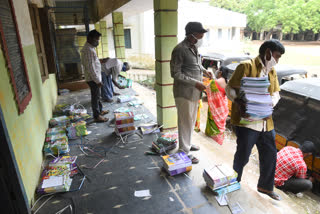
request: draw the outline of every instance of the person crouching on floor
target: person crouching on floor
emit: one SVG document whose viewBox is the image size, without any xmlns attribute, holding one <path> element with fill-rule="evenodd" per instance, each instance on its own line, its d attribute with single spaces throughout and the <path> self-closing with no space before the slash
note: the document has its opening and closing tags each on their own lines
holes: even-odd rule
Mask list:
<svg viewBox="0 0 320 214">
<path fill-rule="evenodd" d="M 307 178 L 307 165 L 303 159 L 315 153 L 315 147 L 313 143 L 314 142 L 306 141 L 298 148 L 287 146 L 281 149 L 277 154 L 277 160 L 275 176 L 275 186 L 279 189 L 297 194 L 297 193 L 307 191 L 312 189 L 314 178 L 312 177 Z"/>
<path fill-rule="evenodd" d="M 123 62 L 116 58 L 105 58 L 100 60 L 102 67 L 102 81 L 103 83 L 101 92 L 102 100 L 106 102 L 113 102 L 113 96 L 116 96 L 121 94 L 115 92 L 113 87 L 113 83 L 117 88 L 121 89 L 126 88 L 122 86 L 118 83 L 118 78 L 120 74 L 121 71 L 125 72 L 129 70 L 130 68 L 128 61 L 123 63 Z"/>
</svg>

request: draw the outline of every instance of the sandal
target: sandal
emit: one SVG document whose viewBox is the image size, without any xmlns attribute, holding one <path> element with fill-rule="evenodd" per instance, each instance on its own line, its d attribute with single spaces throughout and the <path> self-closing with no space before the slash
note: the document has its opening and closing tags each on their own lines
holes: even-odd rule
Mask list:
<svg viewBox="0 0 320 214">
<path fill-rule="evenodd" d="M 265 194 L 272 198 L 272 199 L 280 201 L 281 199 L 280 195 L 279 195 L 273 191 L 269 192 L 263 191 L 258 189 L 257 191 L 263 194 Z"/>
<path fill-rule="evenodd" d="M 191 159 L 193 165 L 194 164 L 198 164 L 199 163 L 199 159 L 198 159 L 191 154 L 187 156 Z"/>
<path fill-rule="evenodd" d="M 109 113 L 109 110 L 104 110 L 106 111 L 101 111 L 100 115 L 104 115 Z"/>
<path fill-rule="evenodd" d="M 190 150 L 191 151 L 196 151 L 200 150 L 200 147 L 196 145 L 192 144 Z"/>
<path fill-rule="evenodd" d="M 110 119 L 109 118 L 105 118 L 101 116 L 97 117 L 99 118 L 95 118 L 95 122 L 99 122 L 97 123 L 102 122 L 106 122 Z"/>
</svg>

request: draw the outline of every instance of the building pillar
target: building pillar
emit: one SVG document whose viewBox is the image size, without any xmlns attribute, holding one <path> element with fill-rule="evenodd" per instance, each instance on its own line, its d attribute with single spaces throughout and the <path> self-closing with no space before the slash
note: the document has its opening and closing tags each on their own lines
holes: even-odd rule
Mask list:
<svg viewBox="0 0 320 214">
<path fill-rule="evenodd" d="M 123 13 L 121 12 L 113 12 L 112 14 L 113 30 L 114 42 L 115 52 L 116 58 L 124 62 L 126 60 L 125 53 L 125 43 L 124 36 L 123 17 Z M 127 77 L 127 73 L 125 72 L 120 72 L 121 75 L 125 77 Z"/>
<path fill-rule="evenodd" d="M 177 43 L 177 32 L 178 16 L 177 12 L 178 6 L 178 0 L 154 0 L 154 19 L 155 41 L 155 57 L 156 82 L 155 86 L 156 90 L 157 108 L 157 118 L 158 124 L 163 125 L 163 130 L 175 128 L 177 127 L 177 112 L 173 95 L 173 79 L 171 78 L 170 69 L 171 52 Z"/>
<path fill-rule="evenodd" d="M 114 43 L 115 49 L 115 53 L 116 57 L 122 61 L 126 60 L 125 59 L 125 44 L 124 35 L 123 20 L 123 16 L 122 12 L 113 12 L 112 15 L 113 27 Z"/>
<path fill-rule="evenodd" d="M 108 46 L 107 31 L 107 25 L 106 21 L 100 21 L 95 24 L 95 29 L 102 34 L 100 42 L 97 48 L 96 47 L 98 57 L 101 58 L 105 58 L 109 56 Z"/>
</svg>

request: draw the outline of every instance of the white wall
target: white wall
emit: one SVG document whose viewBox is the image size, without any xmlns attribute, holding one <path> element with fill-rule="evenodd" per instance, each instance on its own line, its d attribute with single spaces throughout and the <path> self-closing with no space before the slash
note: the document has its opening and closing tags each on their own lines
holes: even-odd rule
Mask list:
<svg viewBox="0 0 320 214">
<path fill-rule="evenodd" d="M 240 45 L 240 28 L 246 27 L 246 16 L 243 14 L 237 13 L 219 8 L 212 7 L 205 3 L 198 3 L 185 0 L 179 0 L 178 17 L 178 42 L 181 42 L 185 37 L 185 25 L 191 21 L 201 21 L 205 28 L 210 30 L 209 36 L 204 38 L 204 46 L 199 50 L 205 52 L 214 52 L 224 48 L 237 49 Z M 154 57 L 154 13 L 152 9 L 138 14 L 127 16 L 124 12 L 124 28 L 131 28 L 131 39 L 132 49 L 126 49 L 126 57 L 137 56 L 150 55 Z M 114 57 L 114 49 L 113 38 L 111 29 L 108 30 L 109 53 L 111 57 Z M 112 20 L 110 14 L 107 18 L 109 28 L 112 27 Z M 218 29 L 222 29 L 222 38 L 218 39 Z M 232 39 L 232 27 L 236 28 L 235 35 Z M 228 34 L 228 30 L 230 30 L 230 37 Z"/>
</svg>

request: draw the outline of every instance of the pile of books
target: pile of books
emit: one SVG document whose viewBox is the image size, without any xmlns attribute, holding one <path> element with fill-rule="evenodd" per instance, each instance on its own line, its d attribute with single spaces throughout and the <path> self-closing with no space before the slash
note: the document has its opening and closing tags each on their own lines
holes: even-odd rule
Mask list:
<svg viewBox="0 0 320 214">
<path fill-rule="evenodd" d="M 167 132 L 169 133 L 164 133 L 159 137 L 152 143 L 152 149 L 158 153 L 161 154 L 173 149 L 176 148 L 178 141 L 178 133 L 174 132 L 174 133 Z"/>
<path fill-rule="evenodd" d="M 117 81 L 120 86 L 127 88 L 131 88 L 132 86 L 132 80 L 121 76 L 119 76 Z"/>
<path fill-rule="evenodd" d="M 240 98 L 245 102 L 246 106 L 246 110 L 247 118 L 243 118 L 243 123 L 248 122 L 257 121 L 270 116 L 273 112 L 272 99 L 269 92 L 268 93 L 268 88 L 270 85 L 267 75 L 266 77 L 256 77 L 258 78 L 250 77 L 243 77 L 241 80 L 240 94 Z"/>
<path fill-rule="evenodd" d="M 77 156 L 61 156 L 57 158 L 56 158 L 50 162 L 48 166 L 43 170 L 41 177 L 41 181 L 38 187 L 37 191 L 40 193 L 47 193 L 64 192 L 69 191 L 72 182 L 72 178 L 71 177 L 78 172 L 77 169 L 75 162 L 77 158 Z"/>
<path fill-rule="evenodd" d="M 49 128 L 47 131 L 44 145 L 44 149 L 45 155 L 59 155 L 68 153 L 70 150 L 68 143 L 68 138 L 66 134 L 66 128 L 64 127 L 58 127 L 54 128 Z"/>
<path fill-rule="evenodd" d="M 167 172 L 168 172 L 170 176 L 173 176 L 182 173 L 187 172 L 192 170 L 192 162 L 188 156 L 183 152 L 179 152 L 179 153 L 162 156 L 162 159 L 164 163 L 164 167 Z"/>
<path fill-rule="evenodd" d="M 133 100 L 134 98 L 132 96 L 126 95 L 121 95 L 123 96 L 118 96 L 117 100 L 118 100 L 119 103 L 129 102 Z"/>
<path fill-rule="evenodd" d="M 78 121 L 80 122 L 72 123 L 71 124 L 71 125 L 67 127 L 67 134 L 69 139 L 75 139 L 81 136 L 85 136 L 88 135 L 87 127 L 86 126 L 86 122 L 84 121 Z"/>
<path fill-rule="evenodd" d="M 50 119 L 49 123 L 50 127 L 63 127 L 63 126 L 65 127 L 70 124 L 70 118 L 67 116 L 58 116 L 60 117 L 55 117 Z"/>
<path fill-rule="evenodd" d="M 119 135 L 128 134 L 132 133 L 135 131 L 134 120 L 134 116 L 133 112 L 122 112 L 118 113 L 115 113 L 115 133 Z"/>
<path fill-rule="evenodd" d="M 160 130 L 157 123 L 151 122 L 153 123 L 140 124 L 139 127 L 143 135 L 146 135 L 152 133 L 159 133 L 160 131 Z"/>
<path fill-rule="evenodd" d="M 237 181 L 237 173 L 231 168 L 226 165 L 222 164 L 223 165 L 216 165 L 210 168 L 206 168 L 203 173 L 203 177 L 207 185 L 211 190 L 215 191 L 218 195 L 223 194 L 234 191 L 240 189 L 240 185 Z"/>
</svg>

